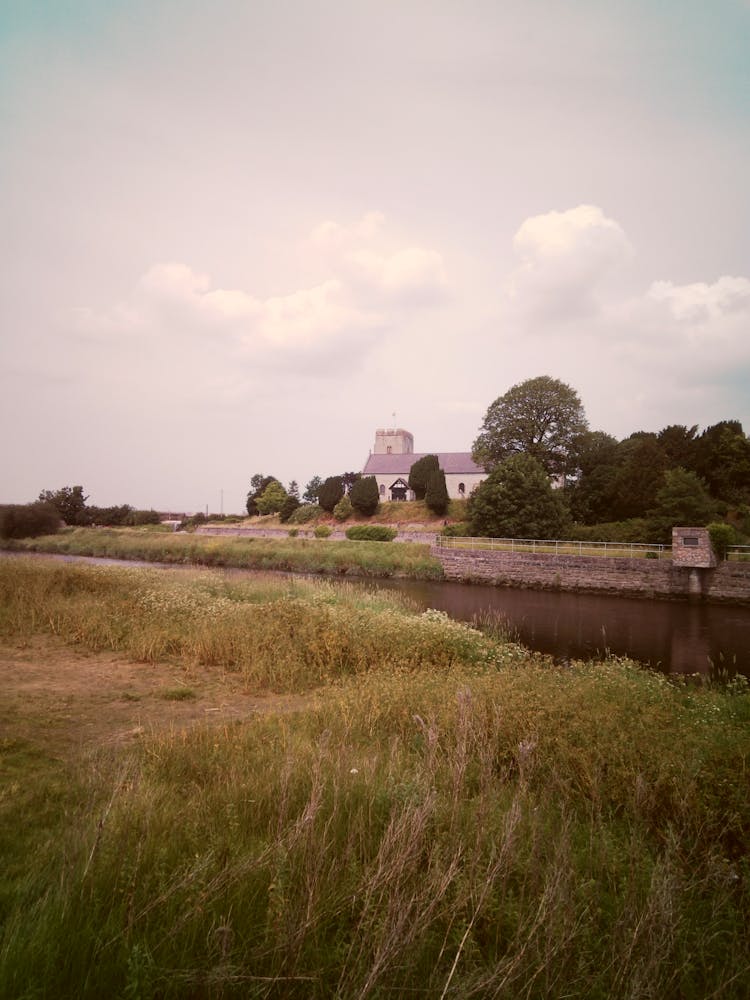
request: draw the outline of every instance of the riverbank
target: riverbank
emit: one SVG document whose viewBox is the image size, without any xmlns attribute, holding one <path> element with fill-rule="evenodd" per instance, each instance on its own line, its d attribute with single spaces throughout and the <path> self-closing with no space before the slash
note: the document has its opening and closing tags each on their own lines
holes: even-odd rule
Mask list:
<svg viewBox="0 0 750 1000">
<path fill-rule="evenodd" d="M 402 599 L 337 583 L 273 577 L 239 581 L 204 569 L 171 574 L 133 567 L 99 567 L 14 559 L 0 563 L 0 652 L 4 673 L 0 846 L 5 868 L 0 890 L 0 996 L 291 997 L 370 996 L 403 993 L 418 982 L 424 996 L 517 996 L 554 995 L 743 999 L 750 987 L 749 890 L 750 805 L 745 782 L 750 754 L 750 700 L 741 682 L 725 690 L 674 684 L 617 659 L 565 667 L 432 613 L 415 614 Z M 87 686 L 64 651 L 86 659 Z"/>
<path fill-rule="evenodd" d="M 11 551 L 53 553 L 155 562 L 291 572 L 337 576 L 355 576 L 381 578 L 441 579 L 443 574 L 440 562 L 431 555 L 428 544 L 406 542 L 396 545 L 383 543 L 309 538 L 289 538 L 224 535 L 219 536 L 182 532 L 176 533 L 125 528 L 68 528 L 55 535 L 5 542 L 5 548 Z"/>
</svg>

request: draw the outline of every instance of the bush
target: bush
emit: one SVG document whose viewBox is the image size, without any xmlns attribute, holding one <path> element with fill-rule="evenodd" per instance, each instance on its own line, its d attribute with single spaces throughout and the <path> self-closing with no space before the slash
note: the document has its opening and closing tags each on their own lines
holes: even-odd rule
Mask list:
<svg viewBox="0 0 750 1000">
<path fill-rule="evenodd" d="M 371 541 L 393 541 L 397 534 L 397 530 L 381 525 L 355 525 L 346 530 L 346 538 L 350 540 Z"/>
<path fill-rule="evenodd" d="M 327 525 L 317 525 L 314 530 L 314 534 L 316 538 L 327 538 L 332 534 L 332 529 Z"/>
<path fill-rule="evenodd" d="M 297 528 L 292 528 L 288 530 L 288 537 L 292 538 L 296 538 L 297 537 L 299 533 L 299 529 Z"/>
<path fill-rule="evenodd" d="M 281 523 L 288 523 L 294 514 L 300 506 L 300 502 L 298 498 L 291 494 L 288 494 L 285 499 L 279 513 L 279 519 Z"/>
<path fill-rule="evenodd" d="M 353 515 L 353 506 L 350 498 L 345 494 L 335 506 L 333 512 L 334 517 L 339 521 L 343 522 Z"/>
<path fill-rule="evenodd" d="M 125 523 L 130 526 L 139 526 L 151 524 L 160 524 L 160 517 L 158 511 L 153 510 L 133 510 L 127 515 Z"/>
<path fill-rule="evenodd" d="M 288 523 L 295 524 L 306 524 L 320 517 L 323 512 L 321 507 L 316 504 L 307 504 L 298 507 L 290 517 Z"/>
<path fill-rule="evenodd" d="M 334 477 L 328 477 L 320 488 L 319 495 L 319 506 L 329 513 L 332 513 L 336 505 L 344 495 L 344 488 L 342 476 L 336 476 Z"/>
<path fill-rule="evenodd" d="M 445 514 L 448 508 L 449 502 L 449 497 L 446 485 L 445 476 L 444 472 L 439 469 L 429 474 L 425 497 L 425 501 L 429 509 L 434 513 L 441 516 Z"/>
<path fill-rule="evenodd" d="M 418 501 L 425 499 L 430 477 L 432 473 L 439 470 L 439 461 L 437 456 L 433 454 L 428 454 L 415 461 L 411 467 L 408 479 L 408 486 L 414 493 Z"/>
<path fill-rule="evenodd" d="M 464 521 L 454 524 L 445 526 L 441 532 L 442 535 L 448 537 L 466 537 L 471 536 L 471 526 L 469 522 Z"/>
<path fill-rule="evenodd" d="M 570 540 L 575 541 L 619 542 L 626 543 L 641 543 L 649 541 L 649 525 L 645 518 L 635 518 L 627 520 L 614 522 L 608 522 L 592 525 L 573 525 L 567 534 Z"/>
<path fill-rule="evenodd" d="M 61 518 L 57 508 L 50 503 L 37 502 L 25 505 L 5 505 L 0 508 L 0 538 L 7 539 L 18 539 L 56 533 L 60 526 Z"/>
<path fill-rule="evenodd" d="M 379 491 L 376 479 L 372 476 L 368 476 L 357 481 L 352 487 L 350 497 L 352 506 L 362 515 L 368 517 L 373 515 L 377 510 L 379 505 L 380 499 Z"/>
<path fill-rule="evenodd" d="M 716 522 L 708 525 L 708 530 L 711 544 L 717 559 L 722 560 L 726 559 L 727 551 L 729 546 L 736 543 L 736 532 L 732 525 L 724 523 Z"/>
</svg>

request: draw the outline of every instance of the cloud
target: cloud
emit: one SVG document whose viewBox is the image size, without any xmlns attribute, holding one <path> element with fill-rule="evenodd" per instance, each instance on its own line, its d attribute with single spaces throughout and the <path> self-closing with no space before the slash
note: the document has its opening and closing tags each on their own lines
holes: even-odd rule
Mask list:
<svg viewBox="0 0 750 1000">
<path fill-rule="evenodd" d="M 75 310 L 76 329 L 88 336 L 106 340 L 116 334 L 157 334 L 164 339 L 180 341 L 190 334 L 206 337 L 209 343 L 234 346 L 237 352 L 260 365 L 320 371 L 338 369 L 362 357 L 377 339 L 409 318 L 410 313 L 438 303 L 446 285 L 444 261 L 437 251 L 410 244 L 400 246 L 384 234 L 385 218 L 380 212 L 368 212 L 351 228 L 330 220 L 317 225 L 302 248 L 307 258 L 326 273 L 321 281 L 278 295 L 261 297 L 246 289 L 216 287 L 209 276 L 180 261 L 157 263 L 141 276 L 128 299 L 99 314 L 87 307 Z"/>
<path fill-rule="evenodd" d="M 598 206 L 580 205 L 575 208 L 560 212 L 554 211 L 526 219 L 515 234 L 512 245 L 521 262 L 510 275 L 505 287 L 507 297 L 519 315 L 526 315 L 532 324 L 545 321 L 560 323 L 595 314 L 601 310 L 601 292 L 606 289 L 608 278 L 619 273 L 632 257 L 633 249 L 620 225 L 606 216 Z"/>
</svg>

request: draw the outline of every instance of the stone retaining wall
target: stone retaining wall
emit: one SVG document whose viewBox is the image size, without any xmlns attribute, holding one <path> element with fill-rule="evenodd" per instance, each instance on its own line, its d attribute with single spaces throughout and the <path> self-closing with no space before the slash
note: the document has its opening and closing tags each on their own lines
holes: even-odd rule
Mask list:
<svg viewBox="0 0 750 1000">
<path fill-rule="evenodd" d="M 200 526 L 195 529 L 196 534 L 219 536 L 233 536 L 284 539 L 289 537 L 289 528 L 273 528 L 222 526 Z M 429 545 L 434 545 L 437 537 L 436 533 L 411 531 L 399 531 L 394 541 L 401 542 L 412 542 Z M 301 526 L 290 525 L 291 528 L 297 527 L 298 533 L 296 537 L 315 539 L 314 529 Z M 329 539 L 334 540 L 346 540 L 345 529 L 333 528 Z"/>
<path fill-rule="evenodd" d="M 690 596 L 690 574 L 697 574 L 700 582 L 700 596 L 707 600 L 739 604 L 750 604 L 750 563 L 725 562 L 713 569 L 697 570 L 674 565 L 670 559 L 656 560 L 506 552 L 502 551 L 453 549 L 433 547 L 432 554 L 441 561 L 446 579 L 454 581 L 479 582 L 503 586 L 599 593 L 635 597 L 684 598 Z"/>
</svg>

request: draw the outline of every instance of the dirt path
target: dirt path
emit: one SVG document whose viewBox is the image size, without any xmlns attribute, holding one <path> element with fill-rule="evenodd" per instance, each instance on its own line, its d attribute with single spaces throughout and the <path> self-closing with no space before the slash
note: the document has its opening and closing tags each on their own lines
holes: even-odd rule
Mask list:
<svg viewBox="0 0 750 1000">
<path fill-rule="evenodd" d="M 312 703 L 313 696 L 251 694 L 244 688 L 241 677 L 212 668 L 185 668 L 179 665 L 138 663 L 114 653 L 93 653 L 68 647 L 47 637 L 38 637 L 29 643 L 0 645 L 0 741 L 22 739 L 43 745 L 47 752 L 65 754 L 102 745 L 130 741 L 150 732 L 248 720 L 261 713 L 295 711 Z"/>
</svg>

